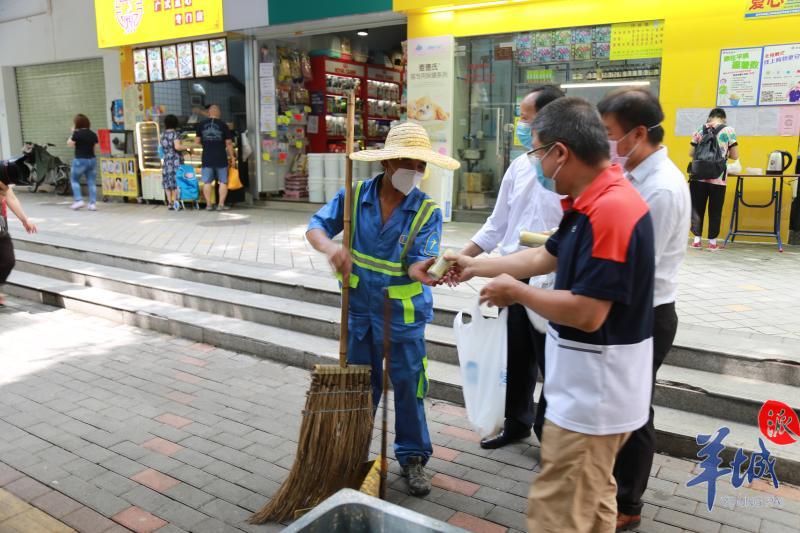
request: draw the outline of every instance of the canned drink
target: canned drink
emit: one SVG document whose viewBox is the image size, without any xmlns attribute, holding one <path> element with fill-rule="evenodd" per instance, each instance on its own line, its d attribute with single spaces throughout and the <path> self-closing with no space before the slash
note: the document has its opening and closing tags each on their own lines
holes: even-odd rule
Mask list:
<svg viewBox="0 0 800 533">
<path fill-rule="evenodd" d="M 434 263 L 427 272 L 430 277 L 435 280 L 440 280 L 455 263 L 454 261 L 449 261 L 444 258 L 444 255 L 450 250 L 446 250 L 444 254 L 440 255 Z"/>
</svg>

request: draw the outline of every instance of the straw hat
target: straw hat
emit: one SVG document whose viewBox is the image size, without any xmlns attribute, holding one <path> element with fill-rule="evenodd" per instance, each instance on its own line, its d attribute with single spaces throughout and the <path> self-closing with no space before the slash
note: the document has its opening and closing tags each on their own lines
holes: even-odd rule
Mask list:
<svg viewBox="0 0 800 533">
<path fill-rule="evenodd" d="M 363 150 L 349 154 L 352 160 L 367 161 L 378 161 L 403 158 L 421 160 L 445 169 L 454 170 L 460 168 L 460 162 L 448 156 L 433 151 L 430 140 L 426 131 L 423 127 L 416 123 L 404 122 L 391 128 L 387 136 L 384 149 L 374 150 Z"/>
</svg>

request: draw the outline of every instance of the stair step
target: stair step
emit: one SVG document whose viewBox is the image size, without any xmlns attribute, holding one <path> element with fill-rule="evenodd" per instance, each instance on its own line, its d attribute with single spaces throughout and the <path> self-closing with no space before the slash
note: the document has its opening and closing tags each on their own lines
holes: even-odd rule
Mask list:
<svg viewBox="0 0 800 533">
<path fill-rule="evenodd" d="M 131 325 L 182 337 L 232 350 L 281 361 L 286 364 L 307 368 L 320 363 L 335 364 L 338 359 L 338 342 L 334 339 L 280 328 L 120 293 L 15 270 L 8 281 L 8 293 Z M 739 447 L 754 452 L 759 444 L 755 417 L 742 421 L 720 420 L 718 415 L 697 414 L 691 410 L 709 404 L 709 395 L 716 402 L 744 401 L 746 394 L 754 395 L 748 402 L 755 405 L 768 398 L 785 400 L 796 397 L 793 388 L 774 387 L 755 381 L 704 373 L 694 370 L 664 365 L 657 390 L 666 387 L 672 389 L 664 393 L 673 401 L 669 394 L 697 394 L 686 410 L 656 405 L 656 425 L 659 435 L 659 451 L 695 458 L 698 447 L 695 440 L 698 433 L 710 433 L 722 425 L 732 428 L 732 433 L 727 442 L 729 454 Z M 460 371 L 457 365 L 433 360 L 429 364 L 430 394 L 432 398 L 463 404 Z M 771 451 L 778 461 L 780 480 L 797 483 L 800 479 L 800 454 L 791 447 L 770 447 Z M 729 418 L 735 412 L 729 411 L 721 418 Z M 780 397 L 788 392 L 789 398 Z M 681 383 L 671 382 L 681 378 Z"/>
<path fill-rule="evenodd" d="M 16 248 L 55 256 L 189 281 L 337 308 L 339 304 L 339 291 L 336 281 L 331 277 L 314 272 L 299 272 L 278 266 L 142 248 L 134 248 L 96 239 L 84 239 L 42 233 L 15 237 Z M 742 336 L 734 332 L 718 333 L 708 328 L 681 325 L 667 360 L 671 365 L 795 386 L 800 386 L 800 353 L 789 340 Z M 457 311 L 472 306 L 477 291 L 469 287 L 460 287 L 456 290 L 439 287 L 434 289 L 434 322 L 430 325 L 431 357 L 455 363 L 454 352 L 445 333 L 440 336 L 432 326 L 451 327 Z"/>
<path fill-rule="evenodd" d="M 338 339 L 340 312 L 339 308 L 204 284 L 56 257 L 20 250 L 17 258 L 20 271 L 79 285 L 213 314 L 328 339 Z M 777 384 L 768 386 L 762 381 L 664 365 L 660 371 L 654 397 L 654 404 L 680 408 L 693 412 L 744 422 L 755 421 L 763 401 L 777 397 L 793 407 L 800 407 L 800 388 Z M 459 365 L 453 329 L 430 324 L 426 329 L 427 353 L 431 362 L 440 362 L 449 365 Z M 772 396 L 764 394 L 767 389 Z"/>
<path fill-rule="evenodd" d="M 17 252 L 17 262 L 19 270 L 73 283 L 85 285 L 157 301 L 273 326 L 329 338 L 339 338 L 340 309 L 337 303 L 336 307 L 222 287 L 175 278 L 67 259 L 22 250 Z M 453 364 L 458 362 L 453 329 L 433 324 L 426 327 L 426 339 L 429 358 Z"/>
</svg>

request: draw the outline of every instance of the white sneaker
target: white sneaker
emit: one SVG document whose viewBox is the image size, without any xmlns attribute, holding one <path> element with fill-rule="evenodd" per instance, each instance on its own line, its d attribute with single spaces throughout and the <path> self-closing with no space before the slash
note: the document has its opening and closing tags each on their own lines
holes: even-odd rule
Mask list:
<svg viewBox="0 0 800 533">
<path fill-rule="evenodd" d="M 77 210 L 82 208 L 86 205 L 85 204 L 82 200 L 80 200 L 75 202 L 71 205 L 71 209 L 73 210 Z"/>
<path fill-rule="evenodd" d="M 91 211 L 96 211 L 96 204 L 92 203 L 91 202 L 88 206 L 88 210 Z"/>
</svg>

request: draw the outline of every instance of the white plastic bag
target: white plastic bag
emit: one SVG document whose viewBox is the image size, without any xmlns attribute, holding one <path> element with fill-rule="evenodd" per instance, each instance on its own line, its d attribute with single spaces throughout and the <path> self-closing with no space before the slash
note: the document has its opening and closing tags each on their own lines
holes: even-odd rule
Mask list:
<svg viewBox="0 0 800 533">
<path fill-rule="evenodd" d="M 555 272 L 530 278 L 529 285 L 535 287 L 545 289 L 553 289 L 555 285 Z M 548 321 L 529 308 L 525 307 L 526 312 L 530 321 L 535 329 L 540 333 L 546 333 Z"/>
<path fill-rule="evenodd" d="M 477 298 L 472 310 L 459 312 L 454 321 L 454 330 L 461 372 L 464 398 L 469 421 L 475 431 L 482 437 L 487 437 L 498 431 L 503 426 L 505 415 L 507 368 L 507 310 L 501 310 L 497 319 L 483 318 Z M 463 317 L 464 313 L 472 317 L 471 323 L 464 323 Z"/>
</svg>

